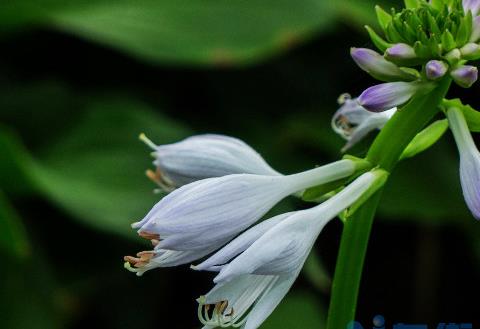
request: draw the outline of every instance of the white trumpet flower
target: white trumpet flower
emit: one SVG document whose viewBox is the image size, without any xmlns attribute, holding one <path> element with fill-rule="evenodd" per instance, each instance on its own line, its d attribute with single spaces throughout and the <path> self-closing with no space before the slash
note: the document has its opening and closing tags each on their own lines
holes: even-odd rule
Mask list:
<svg viewBox="0 0 480 329">
<path fill-rule="evenodd" d="M 316 207 L 275 217 L 261 229 L 254 227 L 238 237 L 206 261 L 194 269 L 204 268 L 220 270 L 214 281 L 217 285 L 206 295 L 198 299 L 200 320 L 207 328 L 232 326 L 247 329 L 256 329 L 273 311 L 287 293 L 298 275 L 317 237 L 328 222 L 366 194 L 370 195 L 385 183 L 386 174 L 383 170 L 377 170 L 362 175 L 335 196 Z M 259 238 L 255 239 L 259 232 L 265 232 Z"/>
<path fill-rule="evenodd" d="M 170 192 L 176 188 L 202 179 L 242 173 L 265 175 L 281 175 L 271 168 L 255 150 L 241 140 L 228 136 L 212 134 L 208 134 L 193 136 L 172 144 L 162 145 L 156 145 L 143 134 L 139 138 L 154 150 L 152 154 L 155 158 L 154 163 L 157 171 L 147 170 L 147 176 L 160 186 L 163 190 Z"/>
<path fill-rule="evenodd" d="M 462 111 L 458 108 L 452 107 L 447 110 L 447 114 L 450 127 L 454 136 L 460 155 L 460 179 L 464 197 L 467 205 L 474 217 L 478 220 L 480 220 L 480 154 L 472 137 Z"/>
<path fill-rule="evenodd" d="M 174 258 L 176 263 L 190 261 L 194 258 L 200 258 L 221 246 L 256 222 L 277 203 L 287 196 L 310 187 L 323 184 L 350 176 L 358 170 L 369 165 L 363 160 L 355 160 L 345 159 L 298 174 L 283 176 L 274 176 L 243 174 L 231 175 L 201 180 L 184 186 L 174 191 L 158 202 L 142 221 L 131 226 L 137 228 L 140 236 L 152 240 L 155 246 L 154 251 L 141 253 L 139 258 L 127 256 L 124 260 L 138 268 L 145 269 L 162 266 L 161 262 L 154 263 L 159 254 L 165 256 L 165 250 L 190 253 L 177 254 L 167 253 L 169 259 Z"/>
<path fill-rule="evenodd" d="M 372 112 L 367 110 L 357 103 L 357 99 L 351 99 L 350 94 L 344 94 L 339 97 L 338 102 L 341 106 L 333 116 L 331 124 L 334 131 L 347 141 L 346 145 L 342 148 L 342 152 L 345 152 L 357 143 L 369 133 L 374 130 L 381 129 L 396 112 L 397 108 L 393 108 L 383 112 Z"/>
</svg>

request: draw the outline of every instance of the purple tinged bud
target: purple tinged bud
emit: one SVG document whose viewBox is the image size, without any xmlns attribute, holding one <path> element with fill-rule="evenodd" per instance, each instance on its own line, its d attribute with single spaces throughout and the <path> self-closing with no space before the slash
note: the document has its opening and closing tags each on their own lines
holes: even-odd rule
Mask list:
<svg viewBox="0 0 480 329">
<path fill-rule="evenodd" d="M 478 71 L 477 67 L 468 65 L 462 65 L 464 66 L 460 66 L 452 71 L 451 75 L 455 82 L 460 86 L 464 88 L 468 88 L 470 87 L 477 81 L 478 77 Z"/>
<path fill-rule="evenodd" d="M 473 21 L 473 25 L 471 34 L 469 42 L 475 42 L 479 41 L 480 37 L 480 16 L 476 16 Z"/>
<path fill-rule="evenodd" d="M 480 0 L 463 0 L 462 3 L 465 14 L 466 13 L 469 11 L 471 11 L 473 16 L 475 16 L 479 13 L 480 9 Z"/>
<path fill-rule="evenodd" d="M 474 143 L 462 111 L 457 108 L 451 108 L 447 110 L 447 115 L 449 122 L 450 129 L 452 130 L 460 155 L 460 179 L 464 197 L 467 205 L 474 217 L 478 220 L 480 220 L 480 154 Z"/>
<path fill-rule="evenodd" d="M 416 92 L 425 85 L 417 82 L 408 83 L 406 82 L 393 82 L 391 83 L 386 83 L 373 86 L 364 91 L 358 98 L 358 103 L 369 111 L 376 112 L 380 112 L 388 110 L 401 105 L 409 101 Z"/>
<path fill-rule="evenodd" d="M 434 60 L 430 60 L 426 65 L 426 75 L 428 79 L 432 80 L 436 80 L 444 76 L 446 73 L 448 69 L 448 64 L 442 61 Z"/>
<path fill-rule="evenodd" d="M 385 53 L 385 57 L 389 60 L 409 60 L 417 58 L 414 48 L 406 44 L 402 43 L 399 43 L 387 49 Z"/>
<path fill-rule="evenodd" d="M 461 54 L 463 59 L 468 60 L 475 60 L 479 58 L 480 58 L 480 45 L 479 45 L 475 43 L 468 43 L 460 49 Z"/>
<path fill-rule="evenodd" d="M 353 59 L 360 68 L 375 78 L 382 81 L 395 81 L 402 80 L 411 81 L 416 79 L 416 76 L 407 73 L 401 70 L 398 66 L 393 63 L 386 60 L 383 56 L 376 52 L 370 49 L 364 48 L 351 48 L 351 55 Z"/>
</svg>

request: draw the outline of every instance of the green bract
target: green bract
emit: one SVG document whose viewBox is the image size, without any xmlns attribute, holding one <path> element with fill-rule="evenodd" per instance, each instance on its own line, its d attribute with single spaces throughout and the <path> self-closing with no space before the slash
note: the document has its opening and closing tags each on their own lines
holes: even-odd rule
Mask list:
<svg viewBox="0 0 480 329">
<path fill-rule="evenodd" d="M 465 13 L 460 0 L 439 0 L 428 2 L 424 0 L 405 1 L 407 7 L 398 12 L 393 8 L 390 13 L 377 6 L 376 11 L 379 24 L 383 31 L 385 38 L 381 37 L 369 27 L 366 27 L 374 44 L 382 51 L 396 44 L 404 44 L 413 47 L 417 59 L 409 63 L 409 66 L 425 64 L 430 59 L 445 59 L 450 63 L 457 63 L 462 58 L 448 53 L 464 46 L 469 42 L 472 33 L 473 21 L 472 12 Z"/>
</svg>

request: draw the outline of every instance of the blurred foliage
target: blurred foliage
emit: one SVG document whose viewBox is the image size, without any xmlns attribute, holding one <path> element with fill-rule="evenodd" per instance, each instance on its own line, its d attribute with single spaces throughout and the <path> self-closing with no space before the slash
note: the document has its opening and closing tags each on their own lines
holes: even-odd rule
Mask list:
<svg viewBox="0 0 480 329">
<path fill-rule="evenodd" d="M 0 313 L 3 319 L 2 328 L 80 328 L 95 322 L 104 328 L 151 328 L 161 326 L 184 329 L 196 326 L 194 298 L 211 287 L 211 276 L 188 272 L 186 267 L 151 272 L 139 279 L 122 269 L 122 254 L 141 248 L 129 224 L 140 219 L 161 196 L 153 193 L 155 186 L 144 177 L 144 171 L 151 166 L 150 150 L 137 139 L 142 131 L 158 144 L 174 142 L 193 133 L 210 132 L 231 134 L 242 138 L 261 152 L 274 167 L 286 173 L 302 170 L 338 158 L 343 141 L 331 131 L 330 120 L 338 94 L 347 91 L 358 93 L 371 82 L 348 60 L 348 46 L 369 44 L 362 24 L 374 24 L 374 1 L 339 0 L 265 1 L 108 1 L 8 0 L 0 3 L 0 68 L 5 74 L 0 75 L 0 253 L 5 259 L 0 272 Z M 411 160 L 402 162 L 387 185 L 378 217 L 387 225 L 451 226 L 464 233 L 480 258 L 480 250 L 477 238 L 480 233 L 464 204 L 458 180 L 458 157 L 447 132 L 440 143 Z M 324 261 L 336 255 L 336 237 L 333 233 L 331 245 L 312 255 L 305 268 L 307 280 L 293 290 L 262 328 L 321 328 L 326 312 L 323 306 L 333 262 Z M 310 206 L 297 200 L 287 200 L 272 213 Z M 369 140 L 354 148 L 353 153 L 360 156 L 366 152 Z"/>
</svg>

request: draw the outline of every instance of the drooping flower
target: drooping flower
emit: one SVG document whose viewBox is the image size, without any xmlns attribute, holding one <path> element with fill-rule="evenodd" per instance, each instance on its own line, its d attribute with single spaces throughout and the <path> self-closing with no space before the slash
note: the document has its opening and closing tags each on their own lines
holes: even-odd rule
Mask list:
<svg viewBox="0 0 480 329">
<path fill-rule="evenodd" d="M 333 130 L 347 141 L 341 152 L 344 152 L 350 148 L 372 131 L 377 129 L 381 129 L 386 123 L 395 113 L 397 109 L 395 108 L 379 113 L 371 112 L 359 105 L 357 99 L 351 99 L 350 95 L 344 94 L 340 96 L 338 101 L 341 106 L 333 116 L 331 124 Z"/>
<path fill-rule="evenodd" d="M 437 80 L 443 77 L 447 73 L 448 69 L 448 64 L 442 61 L 436 60 L 431 60 L 426 64 L 425 69 L 427 78 L 431 80 Z"/>
<path fill-rule="evenodd" d="M 168 261 L 175 260 L 175 265 L 192 261 L 192 258 L 200 258 L 223 245 L 244 230 L 256 222 L 279 201 L 289 195 L 307 188 L 333 181 L 350 176 L 357 170 L 358 166 L 365 166 L 365 160 L 346 160 L 339 161 L 301 173 L 287 176 L 275 176 L 244 174 L 239 174 L 201 180 L 181 187 L 168 195 L 158 202 L 142 221 L 136 223 L 131 226 L 137 228 L 140 236 L 150 239 L 156 245 L 153 251 L 143 253 L 145 259 L 126 256 L 125 260 L 137 268 L 146 269 L 163 266 L 162 262 L 157 261 L 159 256 L 169 256 Z M 167 249 L 177 253 L 164 253 Z"/>
<path fill-rule="evenodd" d="M 392 82 L 390 83 L 386 83 L 373 86 L 365 90 L 358 98 L 358 103 L 369 111 L 376 112 L 380 112 L 392 109 L 393 108 L 402 105 L 410 100 L 412 96 L 423 89 L 428 90 L 432 85 L 428 83 L 416 82 Z"/>
<path fill-rule="evenodd" d="M 464 65 L 460 66 L 455 69 L 450 73 L 454 81 L 460 86 L 464 88 L 468 88 L 470 87 L 477 81 L 478 77 L 478 71 L 477 67 L 468 65 Z"/>
<path fill-rule="evenodd" d="M 359 67 L 377 79 L 383 81 L 399 81 L 397 80 L 411 81 L 417 79 L 416 76 L 401 70 L 398 66 L 391 62 L 386 60 L 383 56 L 370 49 L 364 48 L 351 48 L 351 56 Z"/>
<path fill-rule="evenodd" d="M 464 197 L 467 205 L 474 217 L 478 220 L 480 220 L 480 154 L 475 144 L 462 111 L 458 108 L 452 107 L 447 110 L 447 114 L 450 127 L 454 136 L 460 155 L 460 179 Z"/>
<path fill-rule="evenodd" d="M 207 295 L 198 298 L 200 318 L 206 329 L 217 326 L 241 326 L 245 329 L 257 329 L 273 311 L 287 293 L 298 275 L 315 241 L 325 225 L 342 211 L 351 205 L 369 190 L 378 188 L 385 180 L 385 172 L 380 170 L 363 174 L 337 195 L 320 205 L 311 209 L 290 213 L 283 217 L 275 217 L 261 229 L 253 227 L 254 233 L 247 231 L 218 252 L 209 259 L 194 269 L 202 269 L 218 270 L 219 274 L 214 280 L 216 285 Z M 259 238 L 259 233 L 263 233 Z"/>
<path fill-rule="evenodd" d="M 277 171 L 271 168 L 257 152 L 241 140 L 229 136 L 210 134 L 191 136 L 177 143 L 162 145 L 156 145 L 145 137 L 145 135 L 141 135 L 141 139 L 154 150 L 153 154 L 155 158 L 154 163 L 157 169 L 155 171 L 147 170 L 147 176 L 168 192 L 176 188 L 195 181 L 207 178 L 243 173 L 263 175 L 280 175 Z"/>
</svg>

